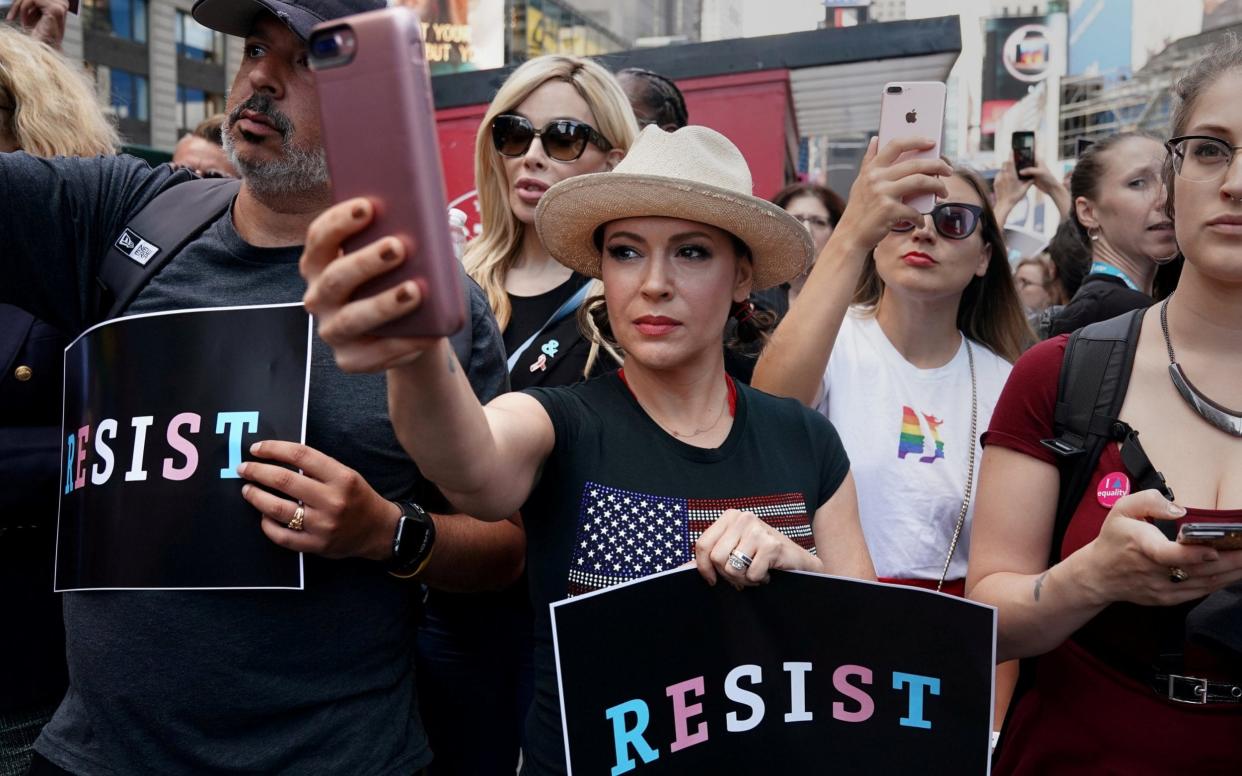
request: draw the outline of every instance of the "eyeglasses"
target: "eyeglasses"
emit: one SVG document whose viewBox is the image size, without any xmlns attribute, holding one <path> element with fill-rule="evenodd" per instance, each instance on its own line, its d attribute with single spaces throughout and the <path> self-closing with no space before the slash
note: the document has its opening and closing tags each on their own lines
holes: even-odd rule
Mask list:
<svg viewBox="0 0 1242 776">
<path fill-rule="evenodd" d="M 814 215 L 796 214 L 789 214 L 796 220 L 809 227 L 823 228 L 827 228 L 831 226 L 831 222 L 827 219 L 823 217 Z"/>
<path fill-rule="evenodd" d="M 1229 168 L 1239 147 L 1235 147 L 1220 139 L 1208 136 L 1181 136 L 1169 140 L 1166 145 L 1171 155 L 1174 171 L 1185 180 L 1196 182 L 1208 182 L 1221 178 Z"/>
<path fill-rule="evenodd" d="M 963 203 L 944 202 L 935 206 L 929 215 L 937 232 L 947 239 L 960 240 L 968 238 L 977 228 L 984 209 L 980 206 Z M 902 221 L 890 228 L 895 232 L 909 232 L 915 229 L 916 223 L 909 221 Z"/>
<path fill-rule="evenodd" d="M 519 115 L 506 114 L 494 118 L 491 127 L 493 143 L 498 153 L 507 157 L 519 157 L 525 155 L 536 137 L 540 138 L 545 152 L 552 159 L 563 162 L 571 162 L 580 158 L 590 142 L 606 152 L 612 149 L 612 144 L 590 125 L 576 120 L 563 119 L 550 122 L 538 131 L 529 120 Z"/>
</svg>

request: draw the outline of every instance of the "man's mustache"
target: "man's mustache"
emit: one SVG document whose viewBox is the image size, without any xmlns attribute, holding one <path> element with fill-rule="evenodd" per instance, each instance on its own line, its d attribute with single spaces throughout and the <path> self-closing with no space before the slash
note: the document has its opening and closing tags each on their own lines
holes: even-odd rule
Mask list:
<svg viewBox="0 0 1242 776">
<path fill-rule="evenodd" d="M 294 128 L 291 120 L 275 107 L 273 99 L 267 95 L 255 94 L 234 108 L 228 117 L 230 127 L 240 119 L 242 113 L 248 111 L 265 116 L 271 121 L 273 128 L 277 130 L 283 138 L 287 138 Z"/>
</svg>

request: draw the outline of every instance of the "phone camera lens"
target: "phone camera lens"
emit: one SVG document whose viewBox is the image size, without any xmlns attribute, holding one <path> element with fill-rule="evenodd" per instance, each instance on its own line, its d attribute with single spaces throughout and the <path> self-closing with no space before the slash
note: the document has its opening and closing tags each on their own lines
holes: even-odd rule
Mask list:
<svg viewBox="0 0 1242 776">
<path fill-rule="evenodd" d="M 889 86 L 886 90 L 888 94 L 901 94 L 903 91 L 902 87 L 898 86 Z"/>
<path fill-rule="evenodd" d="M 339 52 L 340 45 L 339 34 L 333 34 L 320 37 L 315 39 L 312 44 L 312 55 L 318 58 L 330 58 L 336 56 Z"/>
</svg>

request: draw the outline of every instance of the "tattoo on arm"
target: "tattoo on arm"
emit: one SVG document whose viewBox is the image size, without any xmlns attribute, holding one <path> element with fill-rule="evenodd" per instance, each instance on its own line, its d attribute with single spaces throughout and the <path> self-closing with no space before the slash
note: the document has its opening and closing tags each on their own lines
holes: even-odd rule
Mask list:
<svg viewBox="0 0 1242 776">
<path fill-rule="evenodd" d="M 448 370 L 450 374 L 455 374 L 457 370 L 456 359 L 454 353 L 450 351 L 447 357 L 448 366 Z"/>
<path fill-rule="evenodd" d="M 1033 595 L 1036 602 L 1040 601 L 1041 590 L 1044 582 L 1049 572 L 1050 571 L 1046 571 L 1035 580 Z"/>
</svg>

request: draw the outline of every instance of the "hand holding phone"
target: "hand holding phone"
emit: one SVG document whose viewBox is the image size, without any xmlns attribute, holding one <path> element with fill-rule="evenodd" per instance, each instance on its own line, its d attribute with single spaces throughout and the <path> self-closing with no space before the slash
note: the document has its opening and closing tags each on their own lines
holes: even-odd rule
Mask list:
<svg viewBox="0 0 1242 776">
<path fill-rule="evenodd" d="M 940 145 L 943 129 L 946 88 L 942 82 L 893 82 L 885 85 L 881 103 L 881 113 L 879 133 L 879 145 L 881 149 L 894 139 L 916 137 L 928 138 L 935 142 L 934 147 L 923 151 L 903 153 L 899 161 L 913 158 L 926 159 L 936 159 L 940 157 Z M 935 195 L 931 192 L 903 198 L 903 202 L 923 213 L 930 213 L 936 202 Z"/>
<path fill-rule="evenodd" d="M 1178 543 L 1184 544 L 1205 545 L 1220 550 L 1235 550 L 1242 549 L 1242 523 L 1185 523 L 1180 526 L 1177 538 Z"/>
<path fill-rule="evenodd" d="M 1022 181 L 1032 180 L 1034 176 L 1022 174 L 1022 170 L 1036 166 L 1035 149 L 1035 134 L 1031 131 L 1015 131 L 1012 136 L 1011 145 L 1014 166 L 1018 179 Z"/>
<path fill-rule="evenodd" d="M 465 292 L 450 230 L 427 63 L 419 18 L 410 8 L 393 7 L 329 21 L 316 26 L 308 42 L 310 61 L 319 93 L 322 130 L 335 203 L 362 196 L 371 201 L 375 216 L 367 227 L 346 240 L 343 248 L 350 253 L 385 237 L 395 237 L 403 243 L 405 259 L 392 270 L 362 285 L 355 298 L 368 297 L 413 279 L 422 292 L 420 305 L 409 315 L 375 329 L 377 335 L 404 337 L 438 337 L 452 335 L 466 322 Z"/>
</svg>

